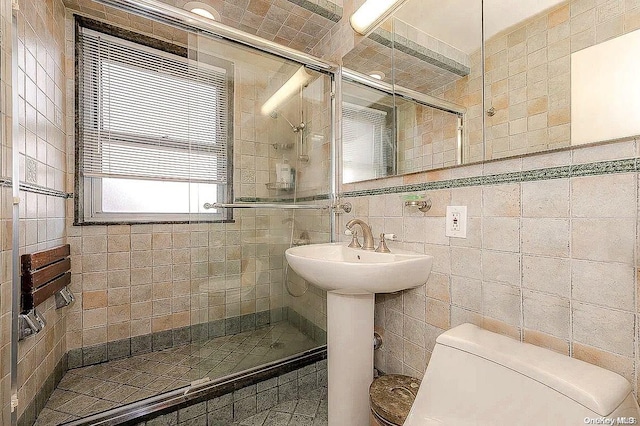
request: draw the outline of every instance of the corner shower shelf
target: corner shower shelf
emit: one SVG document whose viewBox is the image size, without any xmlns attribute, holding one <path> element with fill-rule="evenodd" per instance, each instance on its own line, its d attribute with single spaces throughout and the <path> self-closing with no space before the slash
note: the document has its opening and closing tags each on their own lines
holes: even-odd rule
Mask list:
<svg viewBox="0 0 640 426">
<path fill-rule="evenodd" d="M 290 183 L 276 182 L 270 182 L 265 184 L 268 190 L 273 190 L 290 191 L 294 189 L 294 185 Z"/>
</svg>

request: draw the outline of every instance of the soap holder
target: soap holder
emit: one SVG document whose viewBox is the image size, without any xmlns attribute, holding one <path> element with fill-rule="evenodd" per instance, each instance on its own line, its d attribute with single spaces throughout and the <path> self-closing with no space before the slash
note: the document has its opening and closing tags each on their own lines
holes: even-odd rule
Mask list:
<svg viewBox="0 0 640 426">
<path fill-rule="evenodd" d="M 417 207 L 421 212 L 425 213 L 429 211 L 432 205 L 431 199 L 426 199 L 428 200 L 409 200 L 405 201 L 404 205 L 408 207 Z"/>
</svg>

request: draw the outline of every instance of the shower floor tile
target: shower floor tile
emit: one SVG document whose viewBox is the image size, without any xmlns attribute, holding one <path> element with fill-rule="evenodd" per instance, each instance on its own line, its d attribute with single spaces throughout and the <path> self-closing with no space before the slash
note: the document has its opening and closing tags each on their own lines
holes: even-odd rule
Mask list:
<svg viewBox="0 0 640 426">
<path fill-rule="evenodd" d="M 328 426 L 327 388 L 320 388 L 307 395 L 305 399 L 299 399 L 283 402 L 268 410 L 260 412 L 253 416 L 239 422 L 233 423 L 233 426 L 273 426 L 277 425 L 288 426 Z"/>
<path fill-rule="evenodd" d="M 34 425 L 39 426 L 52 426 L 156 395 L 186 385 L 195 380 L 207 377 L 214 379 L 292 355 L 319 346 L 317 343 L 286 322 L 281 322 L 259 329 L 145 354 L 85 367 L 69 370 L 58 385 Z"/>
</svg>

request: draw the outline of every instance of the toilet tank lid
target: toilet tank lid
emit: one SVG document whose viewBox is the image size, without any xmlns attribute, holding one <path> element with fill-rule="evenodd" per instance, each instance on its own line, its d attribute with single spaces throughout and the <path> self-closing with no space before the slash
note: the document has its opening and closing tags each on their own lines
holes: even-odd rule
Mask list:
<svg viewBox="0 0 640 426">
<path fill-rule="evenodd" d="M 436 340 L 438 344 L 461 350 L 504 366 L 541 383 L 577 402 L 601 416 L 608 416 L 622 403 L 632 390 L 628 381 L 620 375 L 588 363 L 533 345 L 517 341 L 511 338 L 488 331 L 471 324 L 462 324 L 440 335 Z"/>
</svg>

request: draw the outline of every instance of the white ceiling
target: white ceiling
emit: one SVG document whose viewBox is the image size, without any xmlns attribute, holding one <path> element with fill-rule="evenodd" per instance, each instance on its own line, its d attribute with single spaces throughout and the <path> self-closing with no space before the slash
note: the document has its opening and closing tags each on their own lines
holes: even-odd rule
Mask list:
<svg viewBox="0 0 640 426">
<path fill-rule="evenodd" d="M 436 38 L 469 54 L 480 48 L 481 32 L 481 20 L 482 4 L 481 0 L 410 0 L 393 15 L 398 18 Z M 566 0 L 484 0 L 485 20 L 485 38 L 488 38 L 509 27 L 525 19 Z"/>
</svg>

